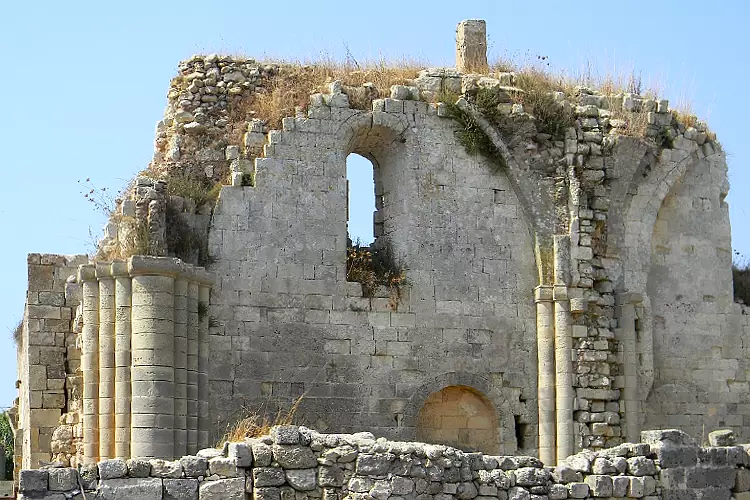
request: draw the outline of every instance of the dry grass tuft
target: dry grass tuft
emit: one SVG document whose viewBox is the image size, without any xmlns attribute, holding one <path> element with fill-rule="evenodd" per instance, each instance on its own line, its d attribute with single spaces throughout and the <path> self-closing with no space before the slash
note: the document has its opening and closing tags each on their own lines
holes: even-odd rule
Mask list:
<svg viewBox="0 0 750 500">
<path fill-rule="evenodd" d="M 382 60 L 360 64 L 349 61 L 342 63 L 327 58 L 309 63 L 285 63 L 280 65 L 277 73 L 269 77 L 257 94 L 241 103 L 235 113 L 240 113 L 239 119 L 243 119 L 248 116 L 265 120 L 269 128 L 280 129 L 282 117 L 295 116 L 297 109 L 306 110 L 309 104 L 310 94 L 318 92 L 327 93 L 327 84 L 337 80 L 341 81 L 350 97 L 350 106 L 359 109 L 368 109 L 373 99 L 390 95 L 391 85 L 407 84 L 426 66 L 416 61 L 408 60 L 389 62 Z M 369 89 L 364 88 L 363 84 L 368 84 Z"/>
<path fill-rule="evenodd" d="M 236 442 L 269 434 L 272 427 L 279 425 L 292 425 L 295 421 L 296 415 L 304 395 L 300 395 L 292 404 L 287 412 L 283 413 L 281 409 L 278 410 L 274 418 L 270 420 L 263 407 L 256 411 L 244 409 L 245 416 L 239 419 L 233 424 L 230 425 L 227 430 L 218 443 L 217 447 L 221 447 L 225 442 Z"/>
</svg>

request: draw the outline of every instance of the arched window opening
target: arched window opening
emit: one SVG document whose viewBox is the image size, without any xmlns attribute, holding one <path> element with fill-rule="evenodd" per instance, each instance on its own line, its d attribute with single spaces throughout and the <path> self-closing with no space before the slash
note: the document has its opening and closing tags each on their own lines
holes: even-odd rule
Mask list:
<svg viewBox="0 0 750 500">
<path fill-rule="evenodd" d="M 371 246 L 378 234 L 375 230 L 379 221 L 375 220 L 377 211 L 375 191 L 374 172 L 374 166 L 371 161 L 364 157 L 355 153 L 350 153 L 347 158 L 346 163 L 347 191 L 347 233 L 351 245 Z M 382 232 L 382 222 L 380 228 Z"/>
</svg>

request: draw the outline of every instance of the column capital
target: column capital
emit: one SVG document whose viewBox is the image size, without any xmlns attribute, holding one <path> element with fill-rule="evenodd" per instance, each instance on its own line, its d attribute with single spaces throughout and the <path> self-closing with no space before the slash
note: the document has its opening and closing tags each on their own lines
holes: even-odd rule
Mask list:
<svg viewBox="0 0 750 500">
<path fill-rule="evenodd" d="M 567 285 L 560 285 L 556 284 L 553 288 L 553 298 L 555 302 L 565 301 L 569 300 L 568 289 Z"/>
<path fill-rule="evenodd" d="M 638 304 L 643 302 L 643 294 L 639 293 L 631 292 L 624 292 L 617 294 L 617 304 L 619 305 L 634 304 Z"/>
<path fill-rule="evenodd" d="M 553 287 L 550 285 L 539 285 L 534 288 L 534 302 L 551 302 L 553 299 Z"/>
</svg>

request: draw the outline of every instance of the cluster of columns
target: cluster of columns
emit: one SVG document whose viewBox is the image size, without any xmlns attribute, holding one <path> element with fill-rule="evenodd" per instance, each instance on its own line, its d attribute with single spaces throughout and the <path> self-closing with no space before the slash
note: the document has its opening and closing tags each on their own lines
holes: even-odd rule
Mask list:
<svg viewBox="0 0 750 500">
<path fill-rule="evenodd" d="M 212 281 L 208 273 L 173 258 L 134 256 L 127 261 L 107 262 L 79 266 L 78 279 L 82 284 L 83 328 L 82 333 L 83 409 L 84 462 L 88 463 L 111 458 L 147 457 L 168 459 L 194 453 L 208 446 L 209 433 L 208 382 L 208 320 L 207 309 Z"/>
<path fill-rule="evenodd" d="M 540 285 L 535 288 L 535 295 L 537 326 L 538 382 L 539 441 L 539 458 L 546 464 L 558 463 L 574 453 L 574 435 L 573 416 L 575 393 L 573 386 L 571 315 L 568 291 L 570 254 L 569 249 L 569 238 L 565 236 L 555 236 L 553 247 L 553 284 Z"/>
</svg>

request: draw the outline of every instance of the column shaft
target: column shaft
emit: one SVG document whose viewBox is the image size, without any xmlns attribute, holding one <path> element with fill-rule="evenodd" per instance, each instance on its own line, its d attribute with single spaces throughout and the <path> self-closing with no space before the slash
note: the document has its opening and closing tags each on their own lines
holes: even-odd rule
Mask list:
<svg viewBox="0 0 750 500">
<path fill-rule="evenodd" d="M 568 284 L 570 280 L 570 267 L 571 263 L 570 246 L 570 240 L 568 235 L 554 235 L 553 240 L 554 278 L 553 298 L 554 302 L 555 323 L 556 417 L 557 431 L 556 435 L 557 455 L 557 463 L 561 463 L 566 458 L 574 453 L 574 437 L 573 412 L 575 393 L 573 386 L 572 347 L 571 318 L 568 294 Z"/>
<path fill-rule="evenodd" d="M 571 323 L 569 305 L 566 293 L 563 299 L 558 294 L 558 287 L 555 287 L 556 294 L 554 306 L 555 316 L 555 355 L 556 377 L 556 410 L 557 432 L 557 463 L 561 463 L 566 458 L 574 453 L 573 405 L 575 396 L 575 392 L 572 385 L 573 379 L 571 356 L 572 350 Z"/>
<path fill-rule="evenodd" d="M 554 308 L 552 300 L 552 286 L 538 286 L 535 290 L 535 294 L 537 325 L 538 382 L 539 452 L 539 458 L 546 464 L 555 464 L 556 429 L 555 406 L 555 360 L 554 337 Z"/>
<path fill-rule="evenodd" d="M 95 280 L 83 281 L 82 288 L 82 310 L 83 314 L 81 368 L 83 373 L 83 421 L 84 463 L 96 463 L 99 458 L 99 409 L 98 404 L 99 392 L 99 341 L 98 337 L 99 325 L 99 283 Z M 85 272 L 87 268 L 81 268 L 81 273 Z"/>
<path fill-rule="evenodd" d="M 114 458 L 114 440 L 115 366 L 115 280 L 107 277 L 100 277 L 99 282 L 99 415 L 99 460 Z M 104 273 L 109 274 L 109 266 L 101 264 Z M 97 268 L 97 275 L 99 275 L 100 268 L 98 263 Z"/>
<path fill-rule="evenodd" d="M 210 299 L 210 291 L 209 287 L 200 285 L 199 290 L 198 317 L 199 337 L 198 380 L 198 390 L 199 422 L 198 445 L 201 449 L 209 446 L 209 424 L 208 375 L 209 345 L 209 326 L 208 307 Z"/>
<path fill-rule="evenodd" d="M 619 323 L 619 334 L 623 352 L 623 370 L 624 380 L 621 403 L 624 407 L 626 423 L 625 429 L 625 436 L 628 441 L 633 442 L 640 437 L 639 420 L 639 402 L 637 398 L 637 367 L 635 322 L 636 317 L 634 304 L 629 300 L 631 294 L 621 294 L 621 299 Z"/>
<path fill-rule="evenodd" d="M 188 453 L 193 454 L 197 452 L 199 448 L 199 345 L 199 327 L 198 310 L 199 288 L 196 283 L 189 283 L 188 287 L 187 306 L 188 315 L 187 332 L 188 345 L 187 356 L 187 437 Z"/>
<path fill-rule="evenodd" d="M 132 331 L 131 346 L 132 352 L 131 455 L 139 457 L 174 458 L 175 373 L 174 308 L 174 279 L 170 276 L 134 276 L 132 280 Z"/>
<path fill-rule="evenodd" d="M 188 318 L 187 305 L 188 284 L 185 279 L 177 279 L 175 282 L 174 303 L 175 353 L 175 452 L 176 456 L 188 455 L 187 442 L 187 356 L 188 350 L 187 327 Z"/>
<path fill-rule="evenodd" d="M 116 307 L 115 334 L 115 457 L 125 459 L 130 458 L 131 395 L 131 296 L 132 292 L 130 276 L 117 276 L 115 283 L 115 303 Z"/>
</svg>

